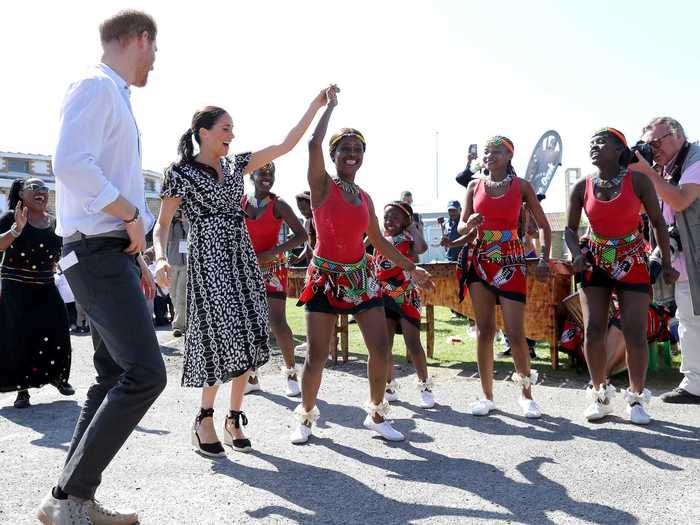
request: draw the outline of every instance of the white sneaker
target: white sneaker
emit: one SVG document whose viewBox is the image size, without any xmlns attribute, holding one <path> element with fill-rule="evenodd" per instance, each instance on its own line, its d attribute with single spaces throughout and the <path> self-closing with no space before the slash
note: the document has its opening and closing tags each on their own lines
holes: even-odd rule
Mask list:
<svg viewBox="0 0 700 525">
<path fill-rule="evenodd" d="M 427 409 L 429 408 L 433 408 L 435 404 L 434 397 L 432 391 L 427 389 L 420 391 L 420 398 L 419 407 Z"/>
<path fill-rule="evenodd" d="M 651 419 L 649 415 L 646 411 L 644 406 L 640 403 L 633 405 L 627 405 L 625 410 L 628 418 L 633 424 L 645 425 L 650 423 Z"/>
<path fill-rule="evenodd" d="M 37 509 L 36 518 L 44 525 L 96 525 L 88 516 L 88 507 L 91 500 L 83 500 L 69 496 L 66 500 L 55 499 L 50 491 Z"/>
<path fill-rule="evenodd" d="M 525 398 L 524 396 L 520 395 L 518 401 L 518 403 L 522 411 L 523 415 L 527 418 L 537 418 L 541 417 L 541 412 L 537 404 L 534 400 Z"/>
<path fill-rule="evenodd" d="M 306 352 L 308 348 L 308 344 L 309 343 L 305 342 L 298 345 L 294 348 L 295 351 L 302 352 Z"/>
<path fill-rule="evenodd" d="M 616 395 L 616 388 L 609 384 L 601 384 L 597 390 L 592 386 L 589 386 L 586 390 L 587 396 L 591 399 L 592 403 L 584 410 L 584 417 L 589 421 L 594 421 L 599 420 L 610 414 L 613 410 L 611 400 Z"/>
<path fill-rule="evenodd" d="M 294 380 L 287 378 L 286 383 L 285 395 L 288 397 L 295 397 L 300 395 L 301 391 L 300 386 L 298 380 L 294 379 Z"/>
<path fill-rule="evenodd" d="M 469 406 L 467 411 L 472 415 L 477 416 L 481 416 L 488 415 L 491 411 L 496 409 L 496 405 L 492 400 L 484 399 L 479 399 L 473 403 Z"/>
<path fill-rule="evenodd" d="M 393 402 L 398 400 L 398 394 L 396 390 L 389 388 L 388 387 L 385 391 L 384 398 L 387 402 Z"/>
<path fill-rule="evenodd" d="M 642 393 L 637 393 L 633 392 L 628 388 L 624 393 L 624 397 L 627 402 L 626 410 L 626 414 L 631 423 L 645 425 L 650 423 L 651 419 L 645 408 L 649 403 L 651 399 L 651 392 L 645 388 Z"/>
<path fill-rule="evenodd" d="M 596 400 L 588 406 L 584 411 L 584 416 L 586 420 L 590 421 L 594 421 L 599 420 L 610 414 L 613 410 L 610 402 L 604 403 L 598 400 Z"/>
<path fill-rule="evenodd" d="M 257 376 L 257 382 L 255 383 L 250 383 L 250 381 L 247 381 L 245 386 L 244 395 L 247 394 L 258 391 L 261 391 L 261 387 L 260 380 L 259 376 Z"/>
<path fill-rule="evenodd" d="M 131 511 L 118 511 L 107 509 L 98 500 L 88 500 L 87 512 L 88 516 L 94 525 L 133 525 L 139 522 L 138 513 Z"/>
<path fill-rule="evenodd" d="M 307 425 L 302 423 L 298 423 L 295 429 L 290 436 L 291 444 L 302 444 L 306 443 L 311 435 L 311 427 Z"/>
<path fill-rule="evenodd" d="M 385 401 L 390 402 L 396 401 L 399 399 L 398 396 L 399 385 L 395 379 L 393 379 L 388 383 L 386 384 L 384 398 Z"/>
<path fill-rule="evenodd" d="M 389 422 L 385 420 L 380 423 L 375 423 L 371 415 L 367 415 L 363 423 L 366 428 L 376 432 L 389 441 L 401 441 L 405 439 L 404 435 L 393 428 Z"/>
</svg>

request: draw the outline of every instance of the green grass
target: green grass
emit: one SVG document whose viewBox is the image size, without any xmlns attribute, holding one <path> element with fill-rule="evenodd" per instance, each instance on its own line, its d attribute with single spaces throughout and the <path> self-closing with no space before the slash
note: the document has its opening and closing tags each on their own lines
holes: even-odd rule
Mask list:
<svg viewBox="0 0 700 525">
<path fill-rule="evenodd" d="M 460 375 L 469 377 L 477 373 L 475 340 L 466 335 L 467 322 L 464 318 L 452 319 L 449 308 L 435 307 L 435 343 L 433 359 L 427 359 L 430 366 L 458 370 Z M 551 367 L 549 346 L 544 343 L 538 343 L 536 350 L 538 358 L 532 362 L 534 368 L 538 368 L 542 379 L 551 384 L 561 384 L 571 381 L 579 382 L 588 380 L 587 370 L 571 368 L 568 356 L 559 352 L 559 369 L 555 371 Z M 287 304 L 287 319 L 297 342 L 303 342 L 306 337 L 306 329 L 304 321 L 304 309 L 296 306 L 296 299 L 288 299 Z M 680 377 L 678 370 L 681 356 L 674 356 L 673 369 L 662 367 L 658 372 L 649 374 L 649 381 L 652 386 L 668 386 L 679 381 Z M 349 352 L 351 356 L 361 357 L 366 356 L 367 350 L 356 324 L 350 324 L 349 329 Z M 405 345 L 401 336 L 397 334 L 394 341 L 393 353 L 395 363 L 400 366 L 407 365 Z M 512 359 L 495 357 L 495 368 L 497 376 L 509 373 L 513 370 Z M 459 344 L 450 344 L 447 339 L 451 336 L 460 336 L 463 342 Z M 494 347 L 495 353 L 504 350 L 503 342 L 495 342 Z M 424 331 L 421 338 L 426 348 L 426 336 Z M 619 377 L 626 382 L 625 374 Z"/>
</svg>

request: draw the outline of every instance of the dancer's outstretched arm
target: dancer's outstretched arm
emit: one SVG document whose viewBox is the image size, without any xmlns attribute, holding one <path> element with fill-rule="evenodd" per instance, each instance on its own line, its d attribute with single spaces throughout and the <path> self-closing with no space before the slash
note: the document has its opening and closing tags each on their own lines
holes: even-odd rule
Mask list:
<svg viewBox="0 0 700 525">
<path fill-rule="evenodd" d="M 321 91 L 314 99 L 298 123 L 290 131 L 282 143 L 269 146 L 252 154 L 249 162 L 245 169 L 245 173 L 251 173 L 257 169 L 262 167 L 292 150 L 302 137 L 308 128 L 319 109 L 328 103 L 326 93 L 330 87 Z"/>
<path fill-rule="evenodd" d="M 307 176 L 311 193 L 311 198 L 312 206 L 318 206 L 325 195 L 326 186 L 328 181 L 328 175 L 326 171 L 323 156 L 322 144 L 327 131 L 329 121 L 334 108 L 337 104 L 337 94 L 340 90 L 334 85 L 325 91 L 327 102 L 327 107 L 320 119 L 315 129 L 309 144 L 309 166 Z"/>
</svg>

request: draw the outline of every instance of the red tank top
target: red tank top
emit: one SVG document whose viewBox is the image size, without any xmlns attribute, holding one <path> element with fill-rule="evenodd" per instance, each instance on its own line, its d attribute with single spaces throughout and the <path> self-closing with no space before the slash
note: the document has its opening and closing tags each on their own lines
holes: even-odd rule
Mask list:
<svg viewBox="0 0 700 525">
<path fill-rule="evenodd" d="M 369 215 L 368 198 L 364 191 L 360 191 L 361 204 L 357 205 L 350 204 L 343 196 L 337 185 L 331 182 L 326 199 L 319 207 L 312 209 L 317 241 L 314 252 L 317 256 L 337 262 L 346 263 L 355 263 L 362 259 L 365 253 L 363 239 L 369 225 Z"/>
<path fill-rule="evenodd" d="M 277 246 L 280 231 L 283 220 L 279 219 L 274 216 L 274 207 L 278 197 L 273 197 L 271 201 L 267 205 L 261 215 L 257 218 L 253 219 L 246 217 L 245 222 L 256 254 L 269 250 Z M 244 196 L 241 202 L 241 207 L 245 210 L 248 204 L 247 196 Z"/>
<path fill-rule="evenodd" d="M 484 187 L 484 179 L 479 180 L 473 196 L 473 206 L 474 212 L 482 215 L 484 222 L 479 226 L 479 230 L 517 230 L 519 221 L 522 201 L 520 186 L 520 181 L 518 177 L 514 177 L 505 193 L 499 197 L 493 197 L 488 195 Z"/>
<path fill-rule="evenodd" d="M 631 173 L 629 170 L 624 177 L 619 194 L 609 201 L 602 201 L 595 197 L 593 181 L 591 177 L 587 177 L 584 198 L 584 209 L 588 218 L 591 229 L 596 235 L 607 238 L 616 238 L 623 237 L 637 230 L 641 208 L 641 202 L 634 192 Z"/>
<path fill-rule="evenodd" d="M 380 281 L 386 281 L 391 278 L 394 278 L 403 274 L 404 270 L 388 259 L 380 252 L 377 250 L 375 254 L 375 262 L 377 269 L 377 276 Z M 384 236 L 390 241 L 401 254 L 408 258 L 413 244 L 413 237 L 405 231 L 394 237 L 390 236 L 385 232 Z"/>
</svg>

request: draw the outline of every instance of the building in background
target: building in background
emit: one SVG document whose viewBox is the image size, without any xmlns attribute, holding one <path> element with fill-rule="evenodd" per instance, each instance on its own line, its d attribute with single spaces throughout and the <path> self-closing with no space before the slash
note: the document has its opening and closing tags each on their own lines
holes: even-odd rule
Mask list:
<svg viewBox="0 0 700 525">
<path fill-rule="evenodd" d="M 55 184 L 51 157 L 46 155 L 9 152 L 0 151 L 0 212 L 4 212 L 7 207 L 7 198 L 12 182 L 18 178 L 35 177 L 43 180 L 49 188 L 49 212 L 55 215 Z M 162 174 L 151 170 L 143 170 L 145 192 L 148 206 L 156 218 L 160 208 L 160 199 L 159 195 L 162 181 Z"/>
</svg>

